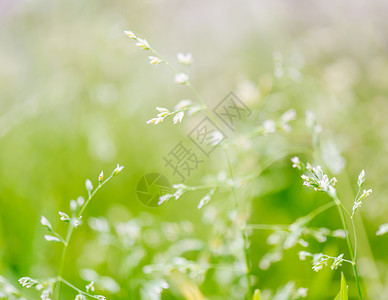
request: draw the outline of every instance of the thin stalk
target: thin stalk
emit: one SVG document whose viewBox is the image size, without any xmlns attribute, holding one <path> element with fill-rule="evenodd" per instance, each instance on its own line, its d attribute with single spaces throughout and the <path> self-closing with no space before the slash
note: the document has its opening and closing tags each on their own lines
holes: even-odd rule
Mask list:
<svg viewBox="0 0 388 300">
<path fill-rule="evenodd" d="M 63 250 L 62 251 L 60 263 L 58 271 L 58 275 L 59 277 L 62 276 L 65 263 L 68 245 L 73 231 L 73 226 L 70 222 L 67 232 L 66 237 L 66 239 Z M 57 298 L 58 300 L 60 299 L 61 287 L 60 280 L 58 286 Z"/>
<path fill-rule="evenodd" d="M 311 212 L 307 215 L 306 214 L 307 221 L 306 223 L 310 222 L 310 221 L 318 215 L 330 208 L 337 204 L 330 202 L 328 203 L 323 205 L 317 208 Z"/>
<path fill-rule="evenodd" d="M 290 225 L 281 225 L 261 224 L 249 224 L 248 223 L 247 228 L 253 229 L 264 230 L 276 230 L 281 229 L 288 230 L 290 229 Z M 319 207 L 307 215 L 305 216 L 306 220 L 305 223 L 307 224 L 308 223 L 314 218 L 328 209 L 336 205 L 333 201 L 323 205 Z"/>
<path fill-rule="evenodd" d="M 251 298 L 252 293 L 252 289 L 251 285 L 250 278 L 251 267 L 249 258 L 248 239 L 245 228 L 245 224 L 243 227 L 240 227 L 240 230 L 243 241 L 244 252 L 244 256 L 246 265 L 246 271 L 247 291 L 246 296 L 248 300 L 252 299 Z M 234 181 L 234 177 L 232 167 L 226 151 L 225 149 L 225 155 L 227 163 L 229 170 L 231 180 Z M 237 211 L 239 211 L 239 203 L 236 190 L 235 185 L 232 186 L 233 195 L 235 202 L 235 206 Z"/>
<path fill-rule="evenodd" d="M 251 293 L 250 272 L 251 269 L 250 264 L 248 250 L 248 238 L 244 229 L 245 225 L 244 223 L 244 227 L 240 228 L 241 233 L 244 243 L 244 254 L 247 270 L 246 274 L 248 291 L 247 292 L 247 299 L 250 300 Z M 214 124 L 219 127 L 219 123 L 207 106 L 206 103 L 198 91 L 193 86 L 188 79 L 185 83 L 192 91 L 197 98 L 203 107 L 207 115 Z M 179 73 L 178 70 L 174 67 L 155 50 L 151 47 L 148 48 L 157 56 L 175 73 Z M 224 149 L 226 159 L 231 179 L 234 183 L 234 178 L 233 174 L 232 167 L 228 158 L 226 149 Z M 233 196 L 235 200 L 236 209 L 239 211 L 239 207 L 235 184 L 232 185 Z"/>
<path fill-rule="evenodd" d="M 285 229 L 285 230 L 289 229 L 289 225 L 279 225 L 261 224 L 247 224 L 247 228 L 251 229 L 266 230 L 270 230 Z"/>
<path fill-rule="evenodd" d="M 91 295 L 79 289 L 63 278 L 59 276 L 57 278 L 57 281 L 61 283 L 61 282 L 78 292 L 80 294 L 82 294 L 88 297 L 96 299 L 101 299 L 96 296 L 92 295 Z"/>
<path fill-rule="evenodd" d="M 354 260 L 356 260 L 357 256 L 357 236 L 356 229 L 354 221 L 354 209 L 350 217 L 352 224 L 354 234 L 355 246 Z M 361 191 L 362 185 L 362 183 L 358 188 L 358 190 L 354 200 L 354 203 L 356 203 L 356 202 L 359 197 Z"/>
<path fill-rule="evenodd" d="M 343 228 L 346 234 L 346 238 L 349 252 L 353 263 L 352 265 L 355 277 L 358 292 L 359 298 L 361 300 L 362 300 L 362 297 L 360 285 L 355 258 L 351 241 L 348 228 L 345 217 L 344 209 L 337 195 L 336 194 L 333 198 L 334 202 L 337 206 L 339 214 L 340 215 Z M 357 244 L 355 244 L 355 249 L 357 246 Z"/>
<path fill-rule="evenodd" d="M 74 225 L 70 222 L 67 232 L 63 250 L 62 251 L 61 258 L 58 270 L 58 275 L 57 273 L 58 278 L 62 278 L 64 267 L 66 261 L 66 257 L 67 251 L 72 234 L 74 230 Z M 81 208 L 79 212 L 76 214 L 76 218 L 79 219 L 91 200 L 98 190 L 114 176 L 117 174 L 115 169 L 109 177 L 103 181 L 99 183 L 98 187 L 92 192 L 88 192 L 88 198 L 85 203 Z M 63 282 L 63 280 L 59 280 L 57 296 L 56 299 L 60 300 L 61 286 L 61 282 Z"/>
<path fill-rule="evenodd" d="M 349 263 L 353 266 L 354 264 L 354 262 L 350 260 L 344 259 L 343 260 L 343 261 Z"/>
<path fill-rule="evenodd" d="M 273 155 L 271 158 L 266 161 L 265 161 L 254 170 L 251 175 L 244 177 L 244 179 L 248 180 L 248 181 L 258 177 L 264 171 L 273 164 L 289 155 L 297 153 L 307 153 L 311 152 L 312 149 L 305 146 L 296 146 L 294 147 L 289 147 L 285 149 L 286 151 L 279 152 L 277 155 Z"/>
<path fill-rule="evenodd" d="M 219 128 L 220 128 L 220 125 L 218 121 L 210 110 L 206 104 L 206 103 L 200 94 L 197 90 L 191 83 L 189 80 L 187 83 L 187 85 L 192 91 L 199 101 L 203 107 L 205 112 L 211 121 Z"/>
<path fill-rule="evenodd" d="M 371 291 L 371 295 L 375 295 L 379 293 L 382 293 L 383 289 L 381 280 L 382 276 L 380 276 L 379 271 L 376 264 L 371 248 L 369 239 L 365 231 L 365 227 L 362 220 L 361 215 L 358 219 L 358 241 L 362 240 L 362 246 L 364 250 L 366 255 L 370 258 L 370 266 L 373 271 L 374 276 L 366 278 L 364 280 L 368 279 L 370 284 L 368 289 Z M 354 194 L 353 185 L 349 177 L 348 171 L 344 172 L 349 192 Z M 359 187 L 355 199 L 357 199 L 361 190 L 361 187 Z M 360 249 L 355 249 L 358 253 L 362 249 L 360 244 Z M 373 288 L 374 284 L 376 284 L 377 288 Z M 357 224 L 357 219 L 353 221 Z"/>
<path fill-rule="evenodd" d="M 359 279 L 356 263 L 356 258 L 355 254 L 357 254 L 357 242 L 356 231 L 352 217 L 352 216 L 346 208 L 339 199 L 337 193 L 333 196 L 332 196 L 334 203 L 337 207 L 346 236 L 347 245 L 353 263 L 352 264 L 354 274 L 358 291 L 359 299 L 362 300 L 362 296 L 361 291 Z M 348 228 L 345 217 L 345 212 L 350 217 L 352 221 L 353 229 L 355 240 L 355 252 L 353 252 L 352 242 L 351 241 Z M 320 156 L 320 142 L 319 135 L 314 136 L 312 141 L 314 149 L 313 154 L 317 161 Z M 359 191 L 357 194 L 358 195 Z"/>
<path fill-rule="evenodd" d="M 177 69 L 172 65 L 157 51 L 154 48 L 150 47 L 149 46 L 149 50 L 155 54 L 155 55 L 161 59 L 163 63 L 175 73 L 179 73 Z"/>
<path fill-rule="evenodd" d="M 352 217 L 351 219 L 354 235 L 354 242 L 355 246 L 354 251 L 354 261 L 356 261 L 357 257 L 357 234 L 355 225 L 354 220 Z"/>
</svg>

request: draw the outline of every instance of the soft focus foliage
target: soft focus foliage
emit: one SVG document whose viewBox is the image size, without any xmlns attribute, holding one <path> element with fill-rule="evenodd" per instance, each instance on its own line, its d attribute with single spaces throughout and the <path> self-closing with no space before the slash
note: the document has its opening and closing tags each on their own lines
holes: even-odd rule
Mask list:
<svg viewBox="0 0 388 300">
<path fill-rule="evenodd" d="M 111 299 L 242 299 L 247 289 L 245 257 L 241 249 L 247 244 L 251 267 L 252 294 L 256 299 L 332 299 L 341 294 L 357 300 L 357 289 L 341 221 L 334 207 L 313 218 L 305 218 L 317 208 L 330 201 L 329 197 L 303 185 L 315 187 L 319 191 L 335 191 L 347 209 L 353 213 L 358 235 L 357 264 L 365 299 L 382 299 L 388 292 L 388 207 L 386 197 L 388 190 L 388 84 L 388 3 L 384 1 L 271 1 L 177 1 L 158 0 L 136 1 L 53 1 L 1 0 L 0 5 L 0 273 L 0 299 L 36 299 L 54 289 L 52 278 L 56 277 L 68 225 L 76 227 L 68 248 L 63 277 L 82 290 Z M 200 92 L 211 110 L 232 90 L 252 112 L 246 121 L 238 124 L 235 132 L 215 133 L 218 147 L 182 185 L 166 166 L 163 158 L 178 142 L 188 140 L 187 135 L 204 117 L 204 108 L 187 86 L 188 79 Z M 136 197 L 137 184 L 142 176 L 151 172 L 163 173 L 175 186 L 156 208 L 144 206 Z M 117 165 L 112 174 L 121 173 L 97 193 L 80 218 L 77 214 L 93 190 L 106 179 L 117 162 L 125 166 Z M 323 167 L 301 179 L 298 167 L 302 160 Z M 85 295 L 62 285 L 63 299 L 84 299 Z M 221 147 L 228 147 L 236 181 L 231 180 Z M 234 188 L 245 201 L 237 211 L 232 200 Z M 174 62 L 182 73 L 175 74 L 165 66 L 164 58 Z M 163 58 L 150 53 L 151 46 L 164 54 Z M 137 34 L 141 40 L 131 41 Z"/>
</svg>

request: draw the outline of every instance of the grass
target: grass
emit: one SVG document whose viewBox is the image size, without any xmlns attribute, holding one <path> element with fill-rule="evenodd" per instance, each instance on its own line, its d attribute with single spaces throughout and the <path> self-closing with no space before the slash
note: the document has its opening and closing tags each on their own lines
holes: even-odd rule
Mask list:
<svg viewBox="0 0 388 300">
<path fill-rule="evenodd" d="M 297 55 L 283 51 L 268 51 L 254 42 L 238 45 L 239 56 L 229 53 L 227 57 L 209 52 L 196 55 L 178 53 L 176 61 L 156 50 L 153 44 L 126 30 L 127 35 L 146 53 L 144 60 L 122 36 L 109 43 L 113 48 L 101 52 L 116 54 L 108 57 L 81 59 L 80 54 L 64 56 L 58 62 L 69 60 L 73 64 L 63 68 L 64 82 L 74 86 L 75 99 L 65 105 L 61 100 L 72 98 L 69 90 L 56 94 L 60 80 L 49 78 L 45 86 L 31 78 L 34 85 L 46 89 L 37 94 L 53 100 L 53 107 L 36 109 L 42 116 L 26 122 L 27 113 L 5 114 L 2 142 L 2 203 L 0 238 L 0 299 L 162 299 L 379 299 L 385 293 L 384 271 L 379 267 L 387 261 L 383 250 L 386 240 L 384 161 L 374 159 L 384 155 L 385 89 L 368 72 L 384 75 L 380 68 L 387 62 L 383 52 L 374 58 L 379 64 L 345 53 L 321 53 L 313 59 L 312 49 L 306 46 Z M 142 175 L 155 171 L 171 175 L 163 160 L 177 142 L 182 141 L 204 162 L 183 183 L 170 175 L 172 190 L 160 197 L 158 208 L 146 207 L 136 199 L 136 183 Z M 230 87 L 251 112 L 249 116 L 235 123 L 232 131 L 228 128 L 214 109 Z M 219 129 L 213 132 L 208 146 L 216 149 L 207 157 L 185 137 L 205 117 Z M 122 169 L 119 165 L 106 180 L 102 171 L 95 181 L 85 181 L 87 196 L 71 200 L 85 188 L 80 185 L 89 174 L 96 174 L 115 159 L 125 162 L 126 168 L 120 178 L 99 189 Z M 24 97 L 22 92 L 7 85 L 2 92 L 7 98 Z M 158 48 L 175 48 L 166 39 L 150 34 Z M 244 79 L 225 71 L 227 66 L 234 69 L 236 64 L 243 66 Z M 90 54 L 99 45 L 84 45 L 76 48 Z M 213 69 L 206 56 L 226 62 Z M 231 79 L 233 83 L 220 88 L 215 72 L 225 81 Z M 104 14 L 90 12 L 83 17 L 90 22 L 97 14 L 102 21 Z M 98 34 L 90 33 L 90 41 L 107 34 L 101 27 Z M 43 51 L 30 61 L 44 62 L 46 56 Z M 55 49 L 55 42 L 48 38 L 49 49 Z M 22 162 L 18 153 L 16 149 L 24 149 Z M 364 184 L 373 186 L 373 190 L 363 190 Z M 20 115 L 21 121 L 9 122 Z M 89 71 L 85 74 L 79 71 L 81 67 Z M 117 11 L 110 6 L 107 11 Z"/>
</svg>

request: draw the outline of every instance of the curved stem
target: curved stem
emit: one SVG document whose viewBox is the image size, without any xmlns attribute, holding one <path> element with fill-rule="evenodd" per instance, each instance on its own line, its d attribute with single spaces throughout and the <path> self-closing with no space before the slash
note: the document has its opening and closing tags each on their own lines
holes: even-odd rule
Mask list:
<svg viewBox="0 0 388 300">
<path fill-rule="evenodd" d="M 63 250 L 62 251 L 61 258 L 57 274 L 58 278 L 62 278 L 64 267 L 66 261 L 66 257 L 67 251 L 72 234 L 74 230 L 74 225 L 70 222 L 67 232 Z M 109 177 L 102 182 L 100 182 L 98 186 L 93 192 L 89 192 L 89 195 L 87 200 L 81 208 L 79 212 L 77 213 L 76 218 L 79 219 L 93 197 L 99 189 L 113 177 L 117 174 L 116 169 L 115 169 Z M 61 282 L 63 282 L 63 280 L 59 280 L 57 296 L 56 299 L 60 300 L 61 288 Z"/>
<path fill-rule="evenodd" d="M 62 251 L 60 263 L 58 271 L 58 275 L 59 277 L 62 276 L 63 271 L 65 263 L 67 250 L 69 242 L 74 226 L 70 223 L 67 231 L 66 238 L 63 250 Z M 61 284 L 58 285 L 57 299 L 61 298 L 60 297 L 61 289 Z"/>
<path fill-rule="evenodd" d="M 264 230 L 280 230 L 278 229 L 284 230 L 288 230 L 290 229 L 290 225 L 281 225 L 261 224 L 249 224 L 248 223 L 247 228 L 253 229 Z M 323 205 L 319 207 L 305 216 L 306 220 L 305 223 L 307 224 L 308 223 L 314 218 L 328 209 L 336 205 L 333 201 L 328 203 Z"/>
<path fill-rule="evenodd" d="M 355 225 L 354 220 L 355 219 L 351 218 L 352 225 L 354 236 L 354 246 L 355 244 L 354 251 L 354 261 L 356 261 L 357 257 L 357 247 L 358 249 L 357 244 L 358 246 L 357 241 L 357 234 Z"/>
<path fill-rule="evenodd" d="M 347 243 L 350 255 L 353 262 L 353 269 L 355 277 L 358 292 L 359 298 L 361 300 L 362 300 L 362 297 L 360 285 L 355 258 L 351 241 L 348 228 L 345 217 L 344 209 L 341 202 L 336 194 L 333 198 L 334 202 L 337 206 L 339 214 L 340 216 L 344 231 L 345 229 Z"/>
<path fill-rule="evenodd" d="M 331 202 L 328 203 L 323 205 L 317 208 L 311 212 L 306 216 L 308 221 L 306 223 L 310 222 L 310 221 L 318 215 L 330 208 L 336 205 L 335 203 Z"/>
<path fill-rule="evenodd" d="M 96 299 L 100 299 L 99 297 L 92 295 L 89 294 L 79 289 L 69 282 L 60 276 L 58 276 L 57 279 L 58 282 L 61 282 L 65 284 L 76 291 L 80 294 L 82 294 L 88 297 Z"/>
<path fill-rule="evenodd" d="M 349 263 L 353 266 L 355 263 L 353 261 L 345 259 L 343 259 L 343 261 Z"/>
<path fill-rule="evenodd" d="M 357 287 L 358 289 L 359 299 L 362 300 L 362 296 L 361 291 L 359 280 L 358 272 L 357 269 L 355 261 L 353 264 L 353 268 L 355 276 Z"/>
<path fill-rule="evenodd" d="M 264 171 L 273 164 L 287 156 L 292 154 L 299 153 L 309 153 L 312 149 L 305 146 L 298 146 L 294 147 L 286 147 L 288 148 L 284 149 L 288 151 L 279 152 L 278 155 L 275 155 L 266 161 L 263 162 L 261 166 L 258 166 L 252 173 L 254 174 L 244 177 L 244 179 L 248 180 L 248 181 L 258 177 Z"/>
</svg>

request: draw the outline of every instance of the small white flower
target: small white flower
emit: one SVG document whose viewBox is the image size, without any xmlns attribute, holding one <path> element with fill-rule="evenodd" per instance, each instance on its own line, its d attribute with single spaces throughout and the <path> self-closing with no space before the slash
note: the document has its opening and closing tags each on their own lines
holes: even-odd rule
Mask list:
<svg viewBox="0 0 388 300">
<path fill-rule="evenodd" d="M 308 129 L 312 130 L 316 124 L 316 118 L 315 114 L 311 111 L 306 111 L 305 117 L 305 121 L 307 128 L 310 128 Z"/>
<path fill-rule="evenodd" d="M 129 37 L 133 39 L 136 39 L 137 38 L 135 34 L 131 31 L 124 31 L 125 34 Z"/>
<path fill-rule="evenodd" d="M 344 230 L 340 229 L 333 231 L 332 234 L 333 237 L 344 238 L 346 238 L 346 234 Z"/>
<path fill-rule="evenodd" d="M 308 288 L 304 288 L 300 287 L 302 288 L 298 288 L 297 292 L 297 296 L 300 297 L 307 297 Z"/>
<path fill-rule="evenodd" d="M 323 234 L 325 233 L 317 232 L 314 236 L 316 240 L 320 243 L 323 243 L 327 241 L 327 237 Z"/>
<path fill-rule="evenodd" d="M 60 239 L 58 237 L 50 235 L 44 235 L 45 240 L 49 242 L 60 242 Z"/>
<path fill-rule="evenodd" d="M 120 166 L 118 163 L 117 166 L 114 171 L 115 176 L 116 175 L 120 173 L 124 168 L 124 166 Z"/>
<path fill-rule="evenodd" d="M 192 101 L 187 99 L 182 99 L 184 100 L 179 101 L 177 105 L 176 105 L 174 109 L 177 110 L 181 110 L 185 109 L 191 105 L 192 105 Z"/>
<path fill-rule="evenodd" d="M 274 121 L 272 120 L 266 120 L 263 124 L 264 134 L 272 133 L 276 131 L 276 125 Z"/>
<path fill-rule="evenodd" d="M 353 216 L 355 212 L 358 208 L 360 208 L 362 204 L 362 201 L 357 201 L 359 202 L 356 201 L 353 206 L 352 211 L 353 209 Z"/>
<path fill-rule="evenodd" d="M 82 196 L 80 196 L 77 198 L 77 202 L 78 206 L 82 206 L 84 204 L 85 200 Z"/>
<path fill-rule="evenodd" d="M 291 130 L 291 126 L 289 124 L 283 123 L 285 124 L 281 124 L 281 130 L 283 130 L 285 132 L 290 132 Z"/>
<path fill-rule="evenodd" d="M 87 178 L 85 182 L 85 186 L 87 190 L 87 191 L 91 191 L 93 190 L 93 186 L 92 182 L 88 179 Z"/>
<path fill-rule="evenodd" d="M 367 189 L 369 190 L 363 190 L 363 194 L 362 194 L 361 198 L 366 198 L 364 197 L 370 196 L 371 192 L 372 194 L 372 189 Z"/>
<path fill-rule="evenodd" d="M 162 122 L 163 122 L 164 118 L 165 117 L 156 117 L 158 118 L 153 118 L 147 121 L 146 123 L 148 124 L 152 124 L 156 125 Z"/>
<path fill-rule="evenodd" d="M 298 242 L 301 246 L 306 247 L 310 246 L 308 245 L 310 244 L 306 241 L 302 239 L 299 239 Z"/>
<path fill-rule="evenodd" d="M 209 194 L 206 194 L 200 201 L 197 207 L 199 209 L 200 209 L 204 206 L 209 202 L 211 198 Z"/>
<path fill-rule="evenodd" d="M 214 130 L 211 135 L 211 139 L 210 141 L 211 145 L 217 146 L 215 145 L 217 145 L 223 140 L 224 136 L 220 131 L 216 130 Z"/>
<path fill-rule="evenodd" d="M 339 256 L 334 258 L 334 261 L 332 265 L 331 264 L 331 269 L 334 270 L 338 269 L 338 267 L 342 266 L 342 262 L 345 260 L 343 258 L 344 254 L 340 254 Z"/>
<path fill-rule="evenodd" d="M 188 110 L 188 115 L 190 116 L 195 114 L 200 111 L 204 109 L 204 107 L 198 106 L 191 106 Z"/>
<path fill-rule="evenodd" d="M 161 195 L 163 196 L 159 197 L 159 200 L 158 205 L 160 205 L 167 201 L 168 200 L 174 196 L 171 194 L 164 194 L 166 195 Z"/>
<path fill-rule="evenodd" d="M 200 209 L 207 204 L 208 204 L 208 203 L 211 199 L 211 198 L 215 191 L 215 189 L 213 189 L 209 191 L 200 201 L 197 207 L 199 209 Z"/>
<path fill-rule="evenodd" d="M 143 273 L 146 274 L 150 274 L 153 270 L 153 268 L 151 266 L 147 265 L 148 266 L 144 266 L 143 269 Z"/>
<path fill-rule="evenodd" d="M 60 216 L 60 220 L 67 222 L 71 219 L 69 217 L 66 213 L 62 212 L 58 211 L 60 212 L 58 212 Z"/>
<path fill-rule="evenodd" d="M 161 113 L 170 111 L 166 108 L 160 107 L 156 107 L 156 110 L 160 112 Z"/>
<path fill-rule="evenodd" d="M 299 254 L 299 259 L 302 260 L 306 260 L 306 257 L 311 256 L 311 253 L 305 251 L 301 251 L 297 254 Z"/>
<path fill-rule="evenodd" d="M 192 55 L 193 54 L 189 53 L 185 55 L 182 53 L 178 53 L 177 56 L 179 63 L 183 65 L 188 66 L 192 64 L 193 62 Z"/>
<path fill-rule="evenodd" d="M 357 183 L 359 187 L 361 187 L 365 180 L 365 172 L 366 171 L 362 170 L 359 175 Z"/>
<path fill-rule="evenodd" d="M 179 122 L 182 122 L 182 120 L 184 116 L 184 112 L 182 111 L 179 112 L 175 115 L 173 119 L 173 123 L 175 124 Z"/>
<path fill-rule="evenodd" d="M 102 173 L 100 173 L 98 178 L 99 182 L 103 181 L 104 175 L 103 171 L 100 172 Z"/>
<path fill-rule="evenodd" d="M 41 221 L 40 219 L 41 224 L 47 228 L 47 229 L 52 230 L 52 226 L 50 222 L 43 216 L 41 216 Z"/>
<path fill-rule="evenodd" d="M 336 195 L 336 189 L 331 185 L 330 184 L 327 191 L 326 191 L 330 197 L 334 198 Z"/>
<path fill-rule="evenodd" d="M 169 287 L 169 284 L 165 281 L 163 280 L 160 284 L 161 288 L 166 289 L 170 288 Z"/>
<path fill-rule="evenodd" d="M 303 184 L 305 186 L 309 186 L 307 187 L 311 186 L 311 182 L 310 177 L 306 176 L 308 175 L 302 174 L 301 177 L 304 181 Z"/>
<path fill-rule="evenodd" d="M 322 167 L 318 165 L 319 166 L 313 167 L 312 168 L 312 172 L 315 173 L 316 176 L 320 178 L 324 173 L 323 172 Z"/>
<path fill-rule="evenodd" d="M 156 110 L 159 111 L 159 114 L 157 114 L 157 117 L 162 118 L 160 117 L 165 117 L 168 113 L 169 115 L 169 110 L 165 108 L 160 107 L 156 107 Z"/>
<path fill-rule="evenodd" d="M 94 282 L 95 281 L 91 281 L 87 286 L 86 284 L 86 290 L 87 292 L 91 291 L 93 292 L 95 291 Z"/>
<path fill-rule="evenodd" d="M 23 277 L 18 280 L 18 281 L 23 287 L 30 288 L 34 286 L 38 285 L 39 282 L 29 277 Z"/>
<path fill-rule="evenodd" d="M 136 46 L 137 46 L 145 50 L 149 50 L 150 48 L 150 46 L 146 40 L 144 39 L 137 38 L 138 43 L 137 41 Z"/>
<path fill-rule="evenodd" d="M 49 289 L 45 289 L 44 291 L 43 289 L 41 296 L 40 295 L 41 300 L 51 300 L 50 295 L 50 291 Z"/>
<path fill-rule="evenodd" d="M 388 223 L 387 223 L 380 225 L 378 231 L 377 230 L 376 235 L 382 235 L 388 232 Z"/>
<path fill-rule="evenodd" d="M 181 189 L 179 189 L 172 195 L 176 198 L 174 199 L 177 200 L 183 195 L 184 191 Z"/>
<path fill-rule="evenodd" d="M 152 56 L 149 56 L 150 62 L 150 64 L 157 65 L 161 63 L 162 61 L 160 58 Z"/>
<path fill-rule="evenodd" d="M 70 219 L 70 223 L 76 228 L 82 224 L 82 216 L 78 217 L 80 218 L 74 218 Z"/>
<path fill-rule="evenodd" d="M 372 189 L 368 189 L 370 190 L 363 190 L 363 191 L 362 195 L 358 197 L 355 201 L 353 206 L 353 210 L 352 217 L 357 209 L 361 207 L 362 203 L 362 200 L 367 197 L 372 193 Z"/>
<path fill-rule="evenodd" d="M 318 185 L 324 190 L 327 190 L 329 185 L 329 179 L 327 175 L 326 174 L 322 176 L 322 179 L 317 181 Z M 318 190 L 317 188 L 316 190 Z"/>
<path fill-rule="evenodd" d="M 301 177 L 304 181 L 310 181 L 310 177 L 306 176 L 308 175 L 302 174 Z"/>
<path fill-rule="evenodd" d="M 187 74 L 183 73 L 179 73 L 175 75 L 175 77 L 174 81 L 179 84 L 187 84 L 189 78 Z"/>
<path fill-rule="evenodd" d="M 287 123 L 296 119 L 296 111 L 293 109 L 291 109 L 287 111 L 281 116 L 281 121 L 285 122 L 286 123 Z"/>
<path fill-rule="evenodd" d="M 321 167 L 319 166 L 313 167 L 308 163 L 307 162 L 306 169 L 312 174 L 306 175 L 304 174 L 300 176 L 304 180 L 303 185 L 313 187 L 315 191 L 321 191 L 325 192 L 331 197 L 335 197 L 336 193 L 336 189 L 334 187 L 337 182 L 336 178 L 334 177 L 330 179 L 323 171 Z M 296 158 L 294 162 L 297 162 Z M 295 163 L 296 167 L 299 167 L 296 165 Z"/>
<path fill-rule="evenodd" d="M 291 158 L 291 162 L 293 163 L 292 167 L 295 168 L 299 168 L 300 166 L 300 161 L 299 157 L 295 156 L 296 157 Z"/>
<path fill-rule="evenodd" d="M 78 206 L 76 201 L 74 200 L 70 200 L 70 210 L 73 212 L 77 210 Z"/>
</svg>

